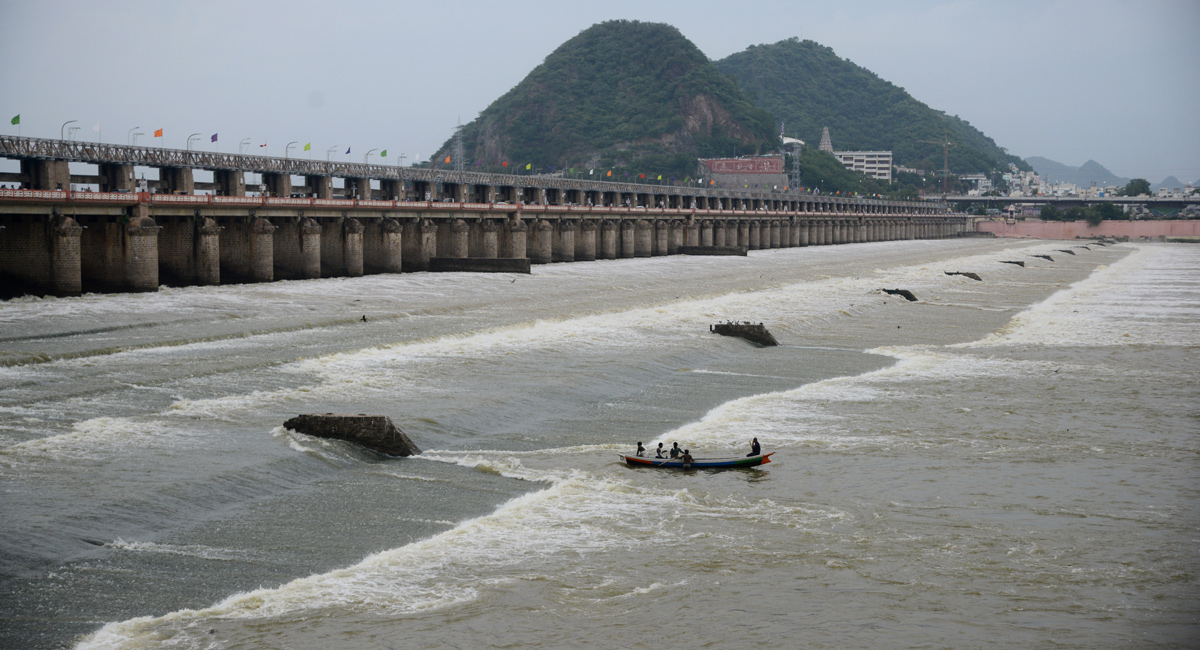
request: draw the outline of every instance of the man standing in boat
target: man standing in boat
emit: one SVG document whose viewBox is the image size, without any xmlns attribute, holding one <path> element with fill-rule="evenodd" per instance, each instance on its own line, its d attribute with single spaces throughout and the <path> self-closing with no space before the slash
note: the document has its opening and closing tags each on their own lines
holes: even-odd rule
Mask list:
<svg viewBox="0 0 1200 650">
<path fill-rule="evenodd" d="M 693 458 L 690 454 L 689 450 L 685 449 L 682 456 L 683 464 L 683 469 L 690 469 Z"/>
<path fill-rule="evenodd" d="M 752 449 L 750 454 L 747 454 L 747 457 L 749 457 L 761 455 L 761 450 L 760 443 L 755 436 L 752 441 L 751 447 Z"/>
</svg>

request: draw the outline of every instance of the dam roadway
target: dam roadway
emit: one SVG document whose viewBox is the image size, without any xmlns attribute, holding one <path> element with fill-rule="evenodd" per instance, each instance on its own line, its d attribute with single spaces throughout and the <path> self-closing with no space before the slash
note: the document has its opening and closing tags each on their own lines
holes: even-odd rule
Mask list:
<svg viewBox="0 0 1200 650">
<path fill-rule="evenodd" d="M 6 297 L 28 293 L 65 296 L 89 292 L 155 291 L 162 283 L 178 286 L 355 276 L 432 270 L 444 259 L 487 270 L 517 270 L 530 264 L 673 255 L 683 247 L 740 247 L 750 250 L 906 239 L 954 237 L 974 230 L 972 218 L 931 203 L 743 189 L 605 182 L 549 175 L 515 175 L 241 155 L 69 141 L 0 136 L 0 156 L 20 161 L 21 173 L 0 173 L 0 185 L 17 185 L 0 191 L 0 279 Z M 159 179 L 138 187 L 134 167 L 158 168 Z M 261 174 L 260 192 L 247 194 L 246 173 Z M 71 174 L 71 162 L 96 165 L 97 174 Z M 195 169 L 212 171 L 212 183 L 197 183 L 192 175 Z M 78 184 L 99 186 L 100 192 L 71 190 Z M 333 178 L 344 179 L 343 188 L 334 187 Z"/>
</svg>

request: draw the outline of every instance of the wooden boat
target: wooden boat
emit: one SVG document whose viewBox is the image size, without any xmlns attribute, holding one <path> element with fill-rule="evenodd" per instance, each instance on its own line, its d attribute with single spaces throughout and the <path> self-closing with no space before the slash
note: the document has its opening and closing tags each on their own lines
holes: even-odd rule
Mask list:
<svg viewBox="0 0 1200 650">
<path fill-rule="evenodd" d="M 751 456 L 716 458 L 693 458 L 690 469 L 711 469 L 744 468 L 753 467 L 771 462 L 770 457 L 774 452 L 766 454 Z M 634 455 L 619 455 L 629 466 L 674 469 L 683 469 L 683 459 L 662 459 L 650 457 L 641 457 Z"/>
</svg>

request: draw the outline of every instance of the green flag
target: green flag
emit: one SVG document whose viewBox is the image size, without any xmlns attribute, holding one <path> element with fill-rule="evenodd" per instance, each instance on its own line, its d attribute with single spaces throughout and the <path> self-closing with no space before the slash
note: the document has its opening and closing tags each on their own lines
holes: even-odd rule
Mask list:
<svg viewBox="0 0 1200 650">
<path fill-rule="evenodd" d="M 311 142 L 305 144 L 303 150 L 306 151 L 310 151 L 311 149 Z"/>
<path fill-rule="evenodd" d="M 12 118 L 11 123 L 13 125 L 19 125 L 20 123 L 20 114 L 18 114 Z"/>
<path fill-rule="evenodd" d="M 388 154 L 386 149 L 384 149 L 383 151 L 382 149 L 381 156 L 382 158 L 386 158 Z"/>
<path fill-rule="evenodd" d="M 526 170 L 530 170 L 531 168 L 531 163 L 530 163 L 525 166 Z"/>
</svg>

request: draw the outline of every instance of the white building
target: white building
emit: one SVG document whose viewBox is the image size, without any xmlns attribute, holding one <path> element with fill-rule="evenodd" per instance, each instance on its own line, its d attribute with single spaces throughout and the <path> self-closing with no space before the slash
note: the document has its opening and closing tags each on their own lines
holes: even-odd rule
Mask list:
<svg viewBox="0 0 1200 650">
<path fill-rule="evenodd" d="M 892 178 L 892 151 L 834 151 L 833 154 L 846 168 L 863 173 L 870 177 L 891 182 Z"/>
</svg>

